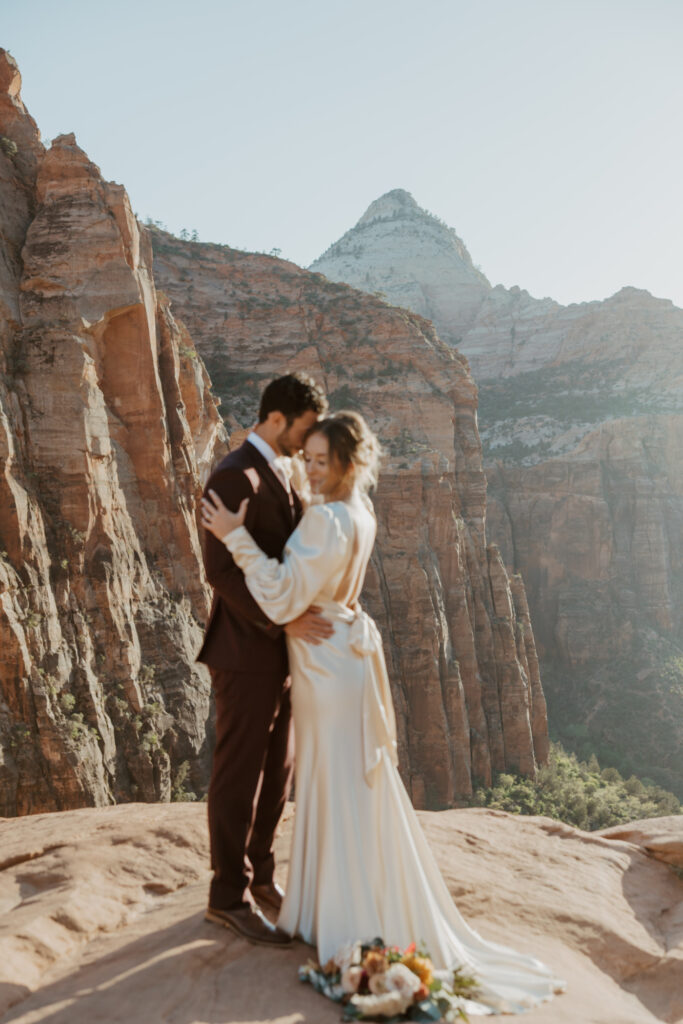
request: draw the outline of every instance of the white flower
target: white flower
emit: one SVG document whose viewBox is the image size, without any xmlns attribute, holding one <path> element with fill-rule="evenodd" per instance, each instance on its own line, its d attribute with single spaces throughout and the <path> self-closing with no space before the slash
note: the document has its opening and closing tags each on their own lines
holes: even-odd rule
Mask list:
<svg viewBox="0 0 683 1024">
<path fill-rule="evenodd" d="M 363 967 L 359 965 L 352 965 L 343 972 L 341 978 L 341 984 L 342 988 L 345 993 L 357 993 L 363 973 Z"/>
<path fill-rule="evenodd" d="M 412 994 L 406 995 L 398 991 L 392 991 L 383 993 L 364 996 L 358 995 L 352 996 L 350 1002 L 361 1011 L 362 1016 L 374 1016 L 378 1015 L 391 1016 L 404 1013 L 409 1007 L 413 1000 Z"/>
<path fill-rule="evenodd" d="M 419 977 L 415 974 L 406 966 L 399 961 L 390 965 L 384 976 L 387 991 L 397 991 L 411 998 L 421 987 L 422 983 Z"/>
<path fill-rule="evenodd" d="M 371 976 L 368 980 L 368 986 L 372 994 L 381 994 L 387 992 L 388 990 L 386 979 L 386 972 L 382 972 Z"/>
</svg>

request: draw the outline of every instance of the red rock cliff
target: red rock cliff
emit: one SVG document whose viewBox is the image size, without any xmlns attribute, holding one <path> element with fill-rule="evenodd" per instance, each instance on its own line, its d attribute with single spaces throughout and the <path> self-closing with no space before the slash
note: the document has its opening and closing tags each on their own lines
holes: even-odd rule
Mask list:
<svg viewBox="0 0 683 1024">
<path fill-rule="evenodd" d="M 493 771 L 514 768 L 531 775 L 547 753 L 547 723 L 532 634 L 521 579 L 511 584 L 497 549 L 485 543 L 486 488 L 476 419 L 477 393 L 465 360 L 441 342 L 429 321 L 280 260 L 215 246 L 187 243 L 155 231 L 155 277 L 194 338 L 221 398 L 227 422 L 242 428 L 254 422 L 259 392 L 269 377 L 295 369 L 310 371 L 327 389 L 333 409 L 353 405 L 367 416 L 388 451 L 376 500 L 380 533 L 366 587 L 366 602 L 382 628 L 399 720 L 401 767 L 417 806 L 445 806 L 471 793 L 473 779 L 489 782 Z"/>
<path fill-rule="evenodd" d="M 71 136 L 60 136 L 46 152 L 20 97 L 20 76 L 12 57 L 0 50 L 0 208 L 3 218 L 0 278 L 0 816 L 131 799 L 169 799 L 173 785 L 179 796 L 184 776 L 200 785 L 206 776 L 210 686 L 204 670 L 193 663 L 210 597 L 202 572 L 196 515 L 200 475 L 225 437 L 203 365 L 153 284 L 149 237 L 137 225 L 123 187 L 105 181 Z"/>
</svg>

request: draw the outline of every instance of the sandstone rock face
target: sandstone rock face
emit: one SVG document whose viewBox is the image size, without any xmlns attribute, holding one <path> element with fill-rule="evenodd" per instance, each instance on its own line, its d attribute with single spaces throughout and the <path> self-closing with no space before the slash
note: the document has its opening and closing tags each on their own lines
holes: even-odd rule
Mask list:
<svg viewBox="0 0 683 1024">
<path fill-rule="evenodd" d="M 500 463 L 489 467 L 489 535 L 498 537 L 505 562 L 522 566 L 551 710 L 569 740 L 628 771 L 653 779 L 679 795 L 683 795 L 683 665 L 680 638 L 683 632 L 682 577 L 683 503 L 680 452 L 683 441 L 683 416 L 667 415 L 605 422 L 585 436 L 571 453 L 524 467 Z M 580 731 L 566 728 L 581 722 Z"/>
<path fill-rule="evenodd" d="M 606 838 L 621 840 L 641 847 L 653 858 L 683 870 L 683 829 L 679 815 L 669 817 L 630 822 L 626 825 L 614 826 L 596 833 Z"/>
<path fill-rule="evenodd" d="M 155 231 L 155 277 L 198 346 L 223 405 L 223 414 L 238 436 L 256 419 L 259 393 L 269 378 L 291 370 L 307 370 L 326 386 L 333 410 L 352 406 L 364 412 L 386 447 L 386 459 L 376 501 L 380 532 L 366 587 L 366 603 L 382 629 L 399 721 L 401 767 L 415 805 L 443 808 L 472 793 L 473 779 L 488 783 L 494 770 L 515 769 L 533 776 L 536 763 L 547 756 L 547 720 L 531 628 L 521 580 L 512 585 L 496 548 L 487 548 L 485 537 L 486 491 L 476 419 L 476 390 L 464 359 L 439 340 L 430 322 L 275 258 L 245 254 L 225 247 L 188 243 Z"/>
<path fill-rule="evenodd" d="M 16 155 L 0 150 L 0 210 L 10 213 L 0 243 L 0 675 L 0 813 L 11 815 L 131 799 L 168 800 L 179 770 L 198 786 L 206 780 L 210 684 L 204 670 L 193 663 L 208 605 L 196 520 L 200 476 L 225 438 L 203 365 L 153 287 L 150 239 L 138 227 L 123 187 L 105 181 L 71 136 L 60 136 L 46 153 L 20 99 L 18 72 L 8 53 L 0 51 L 0 134 L 16 142 Z"/>
<path fill-rule="evenodd" d="M 331 278 L 371 290 L 380 276 L 388 300 L 422 311 L 419 299 L 401 289 L 400 278 L 389 273 L 398 258 L 427 293 L 433 281 L 440 291 L 428 311 L 442 337 L 455 343 L 469 361 L 479 390 L 478 421 L 489 488 L 486 537 L 498 544 L 505 565 L 523 574 L 550 712 L 550 730 L 584 758 L 593 752 L 625 773 L 640 773 L 683 796 L 683 654 L 682 600 L 683 496 L 679 453 L 683 439 L 683 310 L 636 288 L 625 288 L 607 300 L 563 307 L 549 299 L 538 300 L 518 288 L 489 287 L 463 276 L 438 240 L 434 219 L 414 204 L 391 202 L 391 193 L 374 204 L 392 206 L 391 226 L 368 215 L 313 265 Z M 448 279 L 456 312 L 441 298 L 449 293 Z"/>
<path fill-rule="evenodd" d="M 203 920 L 208 884 L 208 841 L 204 806 L 175 804 L 88 809 L 4 822 L 0 880 L 0 1020 L 5 1024 L 66 1024 L 75 1018 L 126 1022 L 142 1020 L 282 1024 L 303 1020 L 331 1024 L 339 1021 L 339 1008 L 297 981 L 297 968 L 314 951 L 300 942 L 279 952 L 254 946 Z M 591 835 L 544 818 L 522 818 L 486 809 L 421 814 L 421 821 L 452 896 L 468 921 L 485 937 L 540 957 L 569 983 L 565 994 L 523 1016 L 531 1024 L 648 1024 L 683 1021 L 683 884 L 670 867 L 646 855 L 636 843 Z M 284 885 L 293 811 L 288 807 L 276 845 L 277 877 Z M 642 823 L 654 831 L 676 821 L 681 842 L 681 818 Z"/>
</svg>

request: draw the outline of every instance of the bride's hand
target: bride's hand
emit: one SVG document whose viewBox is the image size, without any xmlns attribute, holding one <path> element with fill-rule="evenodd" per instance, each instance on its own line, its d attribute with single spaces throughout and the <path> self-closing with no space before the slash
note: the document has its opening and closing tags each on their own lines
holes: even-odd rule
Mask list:
<svg viewBox="0 0 683 1024">
<path fill-rule="evenodd" d="M 202 497 L 202 525 L 219 539 L 221 539 L 231 532 L 244 524 L 249 499 L 245 498 L 241 503 L 237 512 L 233 513 L 229 511 L 215 491 L 209 490 L 210 499 Z"/>
</svg>

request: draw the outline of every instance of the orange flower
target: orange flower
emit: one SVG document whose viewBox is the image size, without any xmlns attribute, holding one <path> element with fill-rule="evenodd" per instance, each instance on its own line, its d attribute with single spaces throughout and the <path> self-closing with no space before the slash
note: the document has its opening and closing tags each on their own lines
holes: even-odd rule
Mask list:
<svg viewBox="0 0 683 1024">
<path fill-rule="evenodd" d="M 369 976 L 386 972 L 388 965 L 387 959 L 383 952 L 373 949 L 367 953 L 363 964 L 364 968 Z"/>
<path fill-rule="evenodd" d="M 431 960 L 427 957 L 420 956 L 413 952 L 403 956 L 401 962 L 420 978 L 423 984 L 429 987 L 433 980 L 433 965 Z"/>
</svg>

